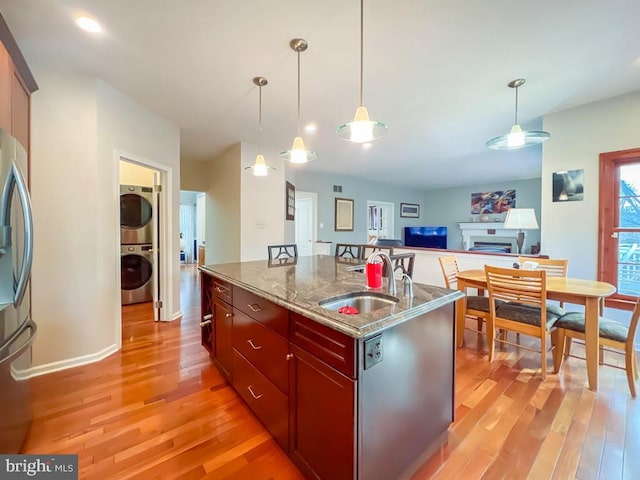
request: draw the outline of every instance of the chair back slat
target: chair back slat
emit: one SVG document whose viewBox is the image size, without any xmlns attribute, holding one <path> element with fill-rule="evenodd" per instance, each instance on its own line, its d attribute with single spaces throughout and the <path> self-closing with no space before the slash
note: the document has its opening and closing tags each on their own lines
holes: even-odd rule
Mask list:
<svg viewBox="0 0 640 480">
<path fill-rule="evenodd" d="M 268 258 L 269 260 L 285 258 L 298 258 L 297 244 L 284 244 L 282 245 L 268 245 Z"/>
<path fill-rule="evenodd" d="M 494 267 L 486 265 L 485 271 L 489 293 L 491 300 L 490 304 L 493 305 L 495 299 L 500 300 L 520 303 L 539 307 L 543 310 L 546 310 L 546 271 L 542 270 L 521 270 L 509 268 Z"/>
<path fill-rule="evenodd" d="M 415 257 L 415 253 L 404 253 L 400 254 L 395 254 L 390 256 L 391 261 L 393 266 L 394 272 L 400 272 L 400 274 L 406 274 L 412 278 L 413 273 L 414 269 Z M 386 275 L 386 263 L 383 271 L 383 275 Z"/>
<path fill-rule="evenodd" d="M 362 244 L 349 244 L 337 243 L 335 251 L 335 257 L 349 258 L 353 258 L 360 259 L 362 256 Z"/>
<path fill-rule="evenodd" d="M 558 277 L 566 277 L 568 269 L 568 259 L 549 259 L 525 257 L 518 257 L 518 263 L 522 264 L 526 261 L 532 261 L 538 264 L 535 270 L 545 270 L 547 273 L 547 277 L 551 276 Z"/>
<path fill-rule="evenodd" d="M 456 256 L 451 255 L 449 256 L 442 256 L 438 258 L 443 275 L 446 287 L 452 289 L 457 289 L 457 275 L 459 272 L 459 268 Z"/>
<path fill-rule="evenodd" d="M 390 256 L 393 255 L 393 246 L 384 246 L 364 244 L 361 251 L 361 258 L 366 260 L 373 253 L 377 251 L 382 251 Z"/>
</svg>

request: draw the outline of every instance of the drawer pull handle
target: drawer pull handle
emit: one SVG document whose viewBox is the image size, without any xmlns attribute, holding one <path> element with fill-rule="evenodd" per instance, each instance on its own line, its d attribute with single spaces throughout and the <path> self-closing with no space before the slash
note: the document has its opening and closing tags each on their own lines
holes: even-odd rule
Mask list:
<svg viewBox="0 0 640 480">
<path fill-rule="evenodd" d="M 200 327 L 202 328 L 206 326 L 211 324 L 212 323 L 211 319 L 208 319 L 204 321 L 199 323 Z"/>
<path fill-rule="evenodd" d="M 262 348 L 262 346 L 258 346 L 254 345 L 252 339 L 248 339 L 247 342 L 254 350 L 258 350 Z"/>
<path fill-rule="evenodd" d="M 257 395 L 253 392 L 252 387 L 254 385 L 251 385 L 247 387 L 250 393 L 255 400 L 259 399 L 263 396 L 262 394 L 255 396 Z"/>
<path fill-rule="evenodd" d="M 233 314 L 231 313 L 226 313 L 225 316 L 227 318 L 232 317 Z"/>
<path fill-rule="evenodd" d="M 293 354 L 291 353 L 286 354 L 286 357 L 285 357 L 287 361 L 289 361 L 293 359 Z"/>
<path fill-rule="evenodd" d="M 262 311 L 262 309 L 259 305 L 254 303 L 255 304 L 249 304 L 248 307 L 254 312 L 258 312 Z"/>
<path fill-rule="evenodd" d="M 217 286 L 213 289 L 217 292 L 220 293 L 226 292 L 228 290 L 224 288 L 219 286 Z"/>
<path fill-rule="evenodd" d="M 211 314 L 208 314 L 204 316 L 203 315 L 203 320 L 211 320 L 213 318 L 213 314 L 209 313 Z"/>
</svg>

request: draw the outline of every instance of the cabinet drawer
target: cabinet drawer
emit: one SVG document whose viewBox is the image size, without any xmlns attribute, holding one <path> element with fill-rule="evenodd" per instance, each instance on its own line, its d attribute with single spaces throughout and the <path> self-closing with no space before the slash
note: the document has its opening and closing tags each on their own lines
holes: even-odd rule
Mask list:
<svg viewBox="0 0 640 480">
<path fill-rule="evenodd" d="M 314 355 L 323 361 L 351 378 L 355 378 L 355 367 L 356 339 L 353 338 L 300 315 L 292 312 L 292 328 L 291 341 Z"/>
<path fill-rule="evenodd" d="M 240 354 L 234 348 L 233 355 L 233 368 L 234 372 L 233 385 L 235 389 L 279 444 L 285 452 L 289 452 L 289 429 L 288 398 Z"/>
<path fill-rule="evenodd" d="M 289 333 L 288 310 L 267 300 L 241 288 L 233 286 L 234 306 L 242 311 L 252 318 L 258 321 L 287 338 Z"/>
<path fill-rule="evenodd" d="M 289 344 L 286 339 L 237 309 L 234 309 L 233 334 L 233 346 L 264 375 L 286 394 L 288 393 L 288 362 L 286 358 Z"/>
<path fill-rule="evenodd" d="M 212 286 L 212 291 L 214 296 L 231 304 L 233 299 L 232 294 L 232 288 L 231 284 L 227 282 L 216 277 L 213 277 Z"/>
</svg>

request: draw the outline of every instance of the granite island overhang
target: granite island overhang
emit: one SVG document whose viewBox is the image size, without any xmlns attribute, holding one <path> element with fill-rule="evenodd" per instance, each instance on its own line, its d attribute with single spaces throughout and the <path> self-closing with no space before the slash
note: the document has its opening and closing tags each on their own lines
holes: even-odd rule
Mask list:
<svg viewBox="0 0 640 480">
<path fill-rule="evenodd" d="M 454 403 L 455 348 L 454 307 L 462 292 L 414 283 L 412 300 L 399 293 L 398 303 L 366 313 L 344 315 L 320 306 L 319 301 L 349 293 L 366 291 L 364 274 L 353 270 L 354 261 L 319 255 L 281 261 L 258 261 L 201 266 L 202 310 L 202 342 L 217 367 L 300 470 L 306 478 L 378 480 L 410 476 L 441 444 L 453 419 Z M 379 291 L 387 292 L 386 280 Z"/>
</svg>

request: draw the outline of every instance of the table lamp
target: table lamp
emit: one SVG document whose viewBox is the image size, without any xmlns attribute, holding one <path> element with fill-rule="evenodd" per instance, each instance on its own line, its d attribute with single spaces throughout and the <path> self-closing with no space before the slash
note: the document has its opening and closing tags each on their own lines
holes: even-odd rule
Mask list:
<svg viewBox="0 0 640 480">
<path fill-rule="evenodd" d="M 530 208 L 510 208 L 507 212 L 503 228 L 506 229 L 515 229 L 519 230 L 517 241 L 518 253 L 521 254 L 525 236 L 524 230 L 531 229 L 539 229 L 534 209 Z"/>
</svg>

